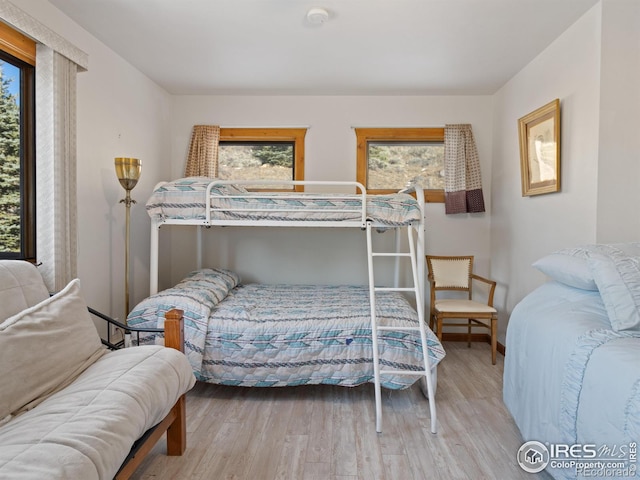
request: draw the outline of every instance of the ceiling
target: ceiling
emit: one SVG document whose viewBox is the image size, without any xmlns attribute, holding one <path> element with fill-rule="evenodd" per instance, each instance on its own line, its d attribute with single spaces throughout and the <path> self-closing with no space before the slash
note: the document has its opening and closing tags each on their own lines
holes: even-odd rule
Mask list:
<svg viewBox="0 0 640 480">
<path fill-rule="evenodd" d="M 599 0 L 208 0 L 48 0 L 113 50 L 172 94 L 283 95 L 438 95 L 493 94 Z M 330 15 L 325 23 L 316 26 L 306 21 L 307 10 L 322 6 Z"/>
</svg>

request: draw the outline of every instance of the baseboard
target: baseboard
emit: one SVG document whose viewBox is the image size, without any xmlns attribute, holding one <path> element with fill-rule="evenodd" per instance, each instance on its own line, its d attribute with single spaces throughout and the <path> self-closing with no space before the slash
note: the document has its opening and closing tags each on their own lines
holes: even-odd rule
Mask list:
<svg viewBox="0 0 640 480">
<path fill-rule="evenodd" d="M 443 332 L 443 341 L 462 342 L 468 342 L 468 334 L 464 333 Z M 471 333 L 471 342 L 480 342 L 491 343 L 491 339 L 490 335 L 486 334 L 478 333 Z M 499 342 L 497 342 L 497 351 L 504 356 L 506 351 L 505 346 Z"/>
</svg>

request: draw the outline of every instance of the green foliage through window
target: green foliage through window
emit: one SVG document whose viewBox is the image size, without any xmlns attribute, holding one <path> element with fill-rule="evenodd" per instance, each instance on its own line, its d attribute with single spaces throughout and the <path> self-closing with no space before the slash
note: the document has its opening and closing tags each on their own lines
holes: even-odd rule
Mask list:
<svg viewBox="0 0 640 480">
<path fill-rule="evenodd" d="M 18 67 L 4 61 L 0 60 L 0 252 L 9 253 L 19 253 L 21 249 L 21 195 L 20 122 L 19 91 L 20 71 Z"/>
<path fill-rule="evenodd" d="M 220 142 L 219 151 L 219 177 L 223 179 L 264 180 L 294 180 L 294 142 Z"/>
<path fill-rule="evenodd" d="M 379 142 L 368 142 L 367 158 L 368 168 L 367 188 L 372 189 L 392 189 L 399 190 L 403 188 L 410 182 L 417 182 L 425 189 L 444 189 L 444 183 L 443 169 L 444 165 L 444 145 L 439 142 L 405 142 L 381 141 Z"/>
</svg>

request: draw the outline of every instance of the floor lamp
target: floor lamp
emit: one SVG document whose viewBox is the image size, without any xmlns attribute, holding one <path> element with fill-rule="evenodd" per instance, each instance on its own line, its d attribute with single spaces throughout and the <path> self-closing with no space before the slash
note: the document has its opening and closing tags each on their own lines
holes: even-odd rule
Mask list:
<svg viewBox="0 0 640 480">
<path fill-rule="evenodd" d="M 130 193 L 137 183 L 141 173 L 141 163 L 139 159 L 133 158 L 119 157 L 115 159 L 115 166 L 116 174 L 121 185 L 126 191 L 126 197 L 119 202 L 124 203 L 126 208 L 125 247 L 125 310 L 124 323 L 126 324 L 127 316 L 129 312 L 129 258 L 130 248 L 129 244 L 130 236 L 130 208 L 132 204 L 137 203 L 131 198 Z"/>
</svg>

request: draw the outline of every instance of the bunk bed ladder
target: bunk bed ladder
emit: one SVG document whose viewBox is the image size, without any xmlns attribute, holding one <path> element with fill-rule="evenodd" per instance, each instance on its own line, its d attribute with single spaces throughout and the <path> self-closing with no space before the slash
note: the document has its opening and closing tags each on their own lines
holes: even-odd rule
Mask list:
<svg viewBox="0 0 640 480">
<path fill-rule="evenodd" d="M 424 320 L 424 305 L 422 293 L 425 285 L 419 279 L 416 255 L 415 241 L 413 236 L 412 227 L 407 227 L 408 236 L 409 252 L 382 253 L 373 251 L 372 240 L 372 223 L 367 221 L 367 245 L 372 337 L 376 416 L 376 430 L 379 434 L 382 430 L 382 416 L 380 376 L 385 374 L 402 375 L 423 375 L 422 381 L 426 384 L 426 389 L 429 403 L 430 413 L 431 432 L 435 434 L 437 430 L 437 423 L 435 403 L 435 386 L 432 380 L 436 375 L 431 370 L 426 332 L 426 326 Z M 379 354 L 378 331 L 419 331 L 423 356 L 423 370 L 381 369 Z M 418 326 L 403 327 L 378 325 L 378 321 L 376 317 L 376 293 L 384 291 L 412 292 L 415 296 L 416 306 L 418 317 Z M 373 259 L 377 257 L 393 257 L 397 260 L 403 257 L 410 257 L 413 282 L 413 287 L 400 288 L 397 283 L 394 287 L 375 287 Z"/>
</svg>

